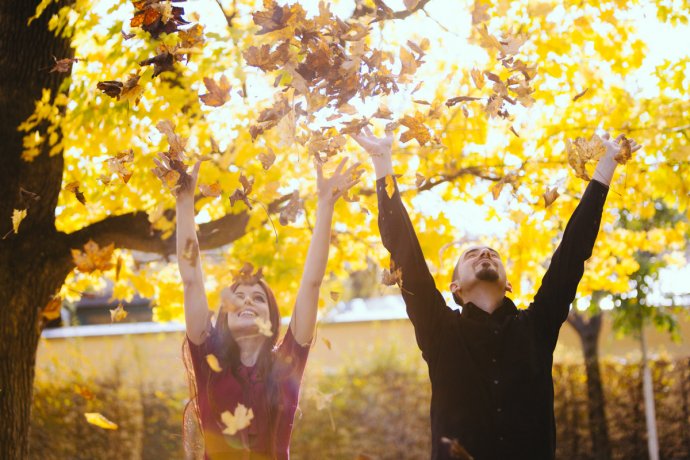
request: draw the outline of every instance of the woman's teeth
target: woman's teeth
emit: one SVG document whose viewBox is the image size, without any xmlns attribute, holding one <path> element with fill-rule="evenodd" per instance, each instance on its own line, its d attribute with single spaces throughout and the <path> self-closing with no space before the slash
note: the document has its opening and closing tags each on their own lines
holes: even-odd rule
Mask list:
<svg viewBox="0 0 690 460">
<path fill-rule="evenodd" d="M 240 317 L 255 317 L 257 316 L 256 313 L 250 310 L 243 310 L 237 315 Z"/>
</svg>

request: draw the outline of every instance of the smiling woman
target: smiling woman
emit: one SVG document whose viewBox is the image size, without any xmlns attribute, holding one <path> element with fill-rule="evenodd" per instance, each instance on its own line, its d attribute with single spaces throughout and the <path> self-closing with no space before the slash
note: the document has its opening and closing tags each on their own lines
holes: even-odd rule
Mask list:
<svg viewBox="0 0 690 460">
<path fill-rule="evenodd" d="M 213 323 L 207 301 L 194 222 L 194 194 L 200 166 L 200 162 L 183 178 L 181 187 L 176 190 L 177 206 L 177 242 L 179 270 L 184 284 L 184 302 L 186 334 L 183 350 L 192 395 L 184 416 L 185 449 L 190 457 L 212 459 L 257 458 L 266 459 L 289 459 L 289 447 L 294 416 L 298 404 L 301 381 L 315 328 L 319 290 L 326 268 L 334 205 L 338 199 L 357 182 L 360 174 L 357 163 L 346 169 L 346 158 L 338 166 L 330 178 L 324 178 L 321 163 L 316 163 L 318 199 L 316 222 L 290 324 L 283 340 L 277 347 L 280 321 L 279 309 L 273 292 L 263 278 L 262 271 L 247 263 L 235 275 L 235 282 L 221 291 L 221 304 Z"/>
</svg>

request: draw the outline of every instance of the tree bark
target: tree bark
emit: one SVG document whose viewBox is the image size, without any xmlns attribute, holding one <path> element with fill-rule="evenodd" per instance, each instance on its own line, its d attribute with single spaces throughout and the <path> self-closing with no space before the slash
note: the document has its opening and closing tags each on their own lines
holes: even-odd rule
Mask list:
<svg viewBox="0 0 690 460">
<path fill-rule="evenodd" d="M 580 314 L 573 310 L 568 317 L 568 322 L 576 331 L 581 341 L 585 365 L 587 380 L 589 430 L 591 436 L 594 458 L 598 460 L 611 460 L 611 450 L 605 412 L 605 401 L 601 376 L 598 349 L 598 340 L 601 329 L 602 319 L 601 312 L 591 315 L 587 320 Z"/>
<path fill-rule="evenodd" d="M 659 460 L 659 450 L 655 411 L 655 407 L 653 383 L 649 361 L 646 340 L 644 333 L 644 326 L 640 326 L 639 337 L 642 356 L 643 388 L 646 425 L 647 431 L 647 439 L 649 456 L 650 460 Z"/>
</svg>

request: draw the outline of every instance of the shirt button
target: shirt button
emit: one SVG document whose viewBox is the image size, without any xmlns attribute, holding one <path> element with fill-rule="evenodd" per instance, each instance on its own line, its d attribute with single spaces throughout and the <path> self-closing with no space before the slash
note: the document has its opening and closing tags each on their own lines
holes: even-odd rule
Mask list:
<svg viewBox="0 0 690 460">
<path fill-rule="evenodd" d="M 499 330 L 495 329 L 497 330 L 494 330 L 494 334 L 497 335 L 499 334 Z"/>
<path fill-rule="evenodd" d="M 492 363 L 496 363 L 497 361 L 497 359 L 496 358 L 492 358 Z"/>
<path fill-rule="evenodd" d="M 499 440 L 502 441 L 504 441 L 504 437 L 503 436 L 499 436 Z"/>
<path fill-rule="evenodd" d="M 502 412 L 502 408 L 498 407 L 500 408 L 497 408 L 497 412 L 500 413 Z"/>
<path fill-rule="evenodd" d="M 492 382 L 497 385 L 499 382 L 499 380 L 497 379 Z"/>
</svg>

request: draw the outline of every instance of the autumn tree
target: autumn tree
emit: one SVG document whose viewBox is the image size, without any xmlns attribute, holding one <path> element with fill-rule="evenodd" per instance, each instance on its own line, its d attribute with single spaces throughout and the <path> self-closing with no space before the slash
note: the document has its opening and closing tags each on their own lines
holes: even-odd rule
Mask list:
<svg viewBox="0 0 690 460">
<path fill-rule="evenodd" d="M 174 263 L 174 191 L 193 161 L 204 160 L 197 203 L 199 234 L 211 304 L 218 305 L 218 287 L 230 281 L 230 270 L 245 261 L 263 266 L 285 312 L 292 302 L 314 210 L 312 158 L 327 163 L 347 154 L 367 161 L 346 136 L 368 125 L 396 130 L 396 171 L 405 201 L 432 197 L 449 203 L 470 202 L 488 209 L 491 218 L 508 221 L 510 229 L 498 244 L 507 259 L 519 302 L 531 296 L 567 217 L 574 208 L 596 148 L 595 130 L 605 128 L 620 131 L 646 146 L 640 157 L 631 159 L 611 189 L 608 209 L 627 209 L 633 216 L 653 215 L 656 198 L 687 216 L 688 102 L 673 96 L 684 84 L 683 63 L 667 63 L 659 68 L 658 95 L 640 100 L 624 79 L 642 66 L 645 44 L 628 13 L 638 6 L 633 2 L 588 2 L 566 7 L 557 2 L 501 1 L 466 4 L 465 14 L 453 14 L 465 35 L 454 34 L 443 21 L 451 19 L 435 1 L 405 1 L 398 11 L 381 0 L 355 2 L 339 17 L 323 5 L 307 11 L 299 4 L 164 1 L 108 2 L 43 0 L 5 4 L 0 25 L 4 79 L 0 83 L 5 108 L 2 180 L 0 290 L 4 307 L 0 315 L 0 412 L 0 457 L 25 458 L 34 362 L 41 326 L 63 299 L 76 299 L 88 288 L 112 282 L 112 297 L 125 301 L 136 293 L 154 300 L 157 320 L 181 317 L 181 287 Z M 367 268 L 366 254 L 386 264 L 376 228 L 374 183 L 368 181 L 338 208 L 330 267 L 334 285 L 345 276 L 345 261 L 353 271 Z M 629 247 L 641 243 L 641 233 L 620 231 L 615 225 L 619 213 L 606 212 L 596 250 L 582 285 L 582 294 L 604 289 L 622 293 L 637 267 Z M 443 284 L 460 249 L 451 207 L 414 213 L 425 254 L 440 254 L 430 261 Z M 688 233 L 686 220 L 656 234 L 682 247 Z M 160 256 L 144 263 L 132 257 L 132 249 Z M 684 12 L 665 9 L 668 21 L 683 21 Z"/>
</svg>

